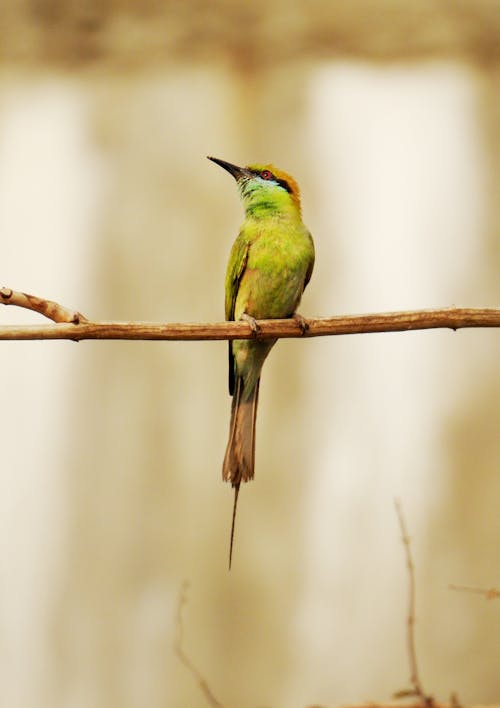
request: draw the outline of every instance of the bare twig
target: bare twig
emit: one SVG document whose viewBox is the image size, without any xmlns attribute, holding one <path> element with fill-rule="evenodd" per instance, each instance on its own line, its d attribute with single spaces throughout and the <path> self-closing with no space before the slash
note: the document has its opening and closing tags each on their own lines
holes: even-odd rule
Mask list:
<svg viewBox="0 0 500 708">
<path fill-rule="evenodd" d="M 496 599 L 500 599 L 500 590 L 493 588 L 484 588 L 471 586 L 451 584 L 449 586 L 450 590 L 465 592 L 474 593 L 482 595 L 488 600 Z"/>
<path fill-rule="evenodd" d="M 396 499 L 395 506 L 401 532 L 403 545 L 405 550 L 409 582 L 409 591 L 407 625 L 407 644 L 410 669 L 410 681 L 412 685 L 411 689 L 399 691 L 394 696 L 398 698 L 409 697 L 418 697 L 424 705 L 430 708 L 435 705 L 433 698 L 425 693 L 420 680 L 417 661 L 414 630 L 415 622 L 415 580 L 414 567 L 411 550 L 410 539 L 408 534 L 400 501 Z"/>
<path fill-rule="evenodd" d="M 77 324 L 87 321 L 85 317 L 78 312 L 70 310 L 55 302 L 29 294 L 13 290 L 9 288 L 4 287 L 0 289 L 0 304 L 17 306 L 37 312 L 52 320 L 57 323 L 68 323 Z"/>
<path fill-rule="evenodd" d="M 478 327 L 500 327 L 500 308 L 451 308 L 315 318 L 263 320 L 258 322 L 258 332 L 253 331 L 247 322 L 224 322 L 208 324 L 183 323 L 99 322 L 91 321 L 81 315 L 51 301 L 3 288 L 0 292 L 0 304 L 15 305 L 39 312 L 55 321 L 54 325 L 31 325 L 23 326 L 11 325 L 0 327 L 0 340 L 42 340 L 67 339 L 76 341 L 92 339 L 143 340 L 211 340 L 289 338 L 416 330 L 441 328 L 456 329 Z"/>
<path fill-rule="evenodd" d="M 401 703 L 398 701 L 392 701 L 390 702 L 368 702 L 364 703 L 347 705 L 341 708 L 401 708 Z M 456 704 L 450 698 L 450 702 L 445 702 L 433 701 L 433 708 L 457 708 Z M 421 700 L 404 703 L 404 708 L 422 708 L 422 704 Z M 488 707 L 484 706 L 478 706 L 475 708 L 500 708 L 498 705 L 489 705 Z M 310 706 L 307 708 L 324 708 L 320 706 Z"/>
<path fill-rule="evenodd" d="M 182 586 L 179 596 L 179 600 L 177 612 L 176 631 L 176 635 L 174 643 L 174 650 L 179 659 L 195 679 L 208 704 L 214 708 L 224 708 L 222 704 L 216 699 L 211 690 L 207 681 L 190 659 L 185 653 L 183 647 L 183 615 L 182 617 L 183 608 L 187 601 L 187 592 L 189 584 L 186 580 Z"/>
</svg>

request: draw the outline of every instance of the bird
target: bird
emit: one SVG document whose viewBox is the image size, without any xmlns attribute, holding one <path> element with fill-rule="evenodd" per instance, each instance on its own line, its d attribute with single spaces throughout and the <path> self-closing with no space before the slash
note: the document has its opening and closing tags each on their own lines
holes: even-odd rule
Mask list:
<svg viewBox="0 0 500 708">
<path fill-rule="evenodd" d="M 255 335 L 259 332 L 256 320 L 294 317 L 304 334 L 308 322 L 296 312 L 304 290 L 310 280 L 314 265 L 315 253 L 312 236 L 302 221 L 299 187 L 294 178 L 271 164 L 253 164 L 241 167 L 214 157 L 207 158 L 231 174 L 236 181 L 245 212 L 245 218 L 230 253 L 225 280 L 225 318 L 229 321 L 247 321 Z M 229 392 L 232 398 L 229 438 L 223 464 L 223 480 L 231 483 L 234 493 L 229 552 L 229 569 L 231 569 L 237 505 L 240 485 L 254 478 L 256 414 L 262 365 L 277 339 L 254 339 L 229 341 Z"/>
</svg>

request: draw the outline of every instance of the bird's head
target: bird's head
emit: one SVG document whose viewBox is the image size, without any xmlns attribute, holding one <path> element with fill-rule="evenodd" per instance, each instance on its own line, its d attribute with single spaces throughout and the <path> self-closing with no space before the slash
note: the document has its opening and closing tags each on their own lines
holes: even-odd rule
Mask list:
<svg viewBox="0 0 500 708">
<path fill-rule="evenodd" d="M 293 177 L 270 164 L 253 164 L 246 167 L 240 167 L 214 157 L 209 157 L 210 160 L 222 167 L 235 178 L 247 213 L 255 216 L 259 215 L 284 214 L 291 211 L 300 216 L 300 195 L 299 188 Z"/>
</svg>

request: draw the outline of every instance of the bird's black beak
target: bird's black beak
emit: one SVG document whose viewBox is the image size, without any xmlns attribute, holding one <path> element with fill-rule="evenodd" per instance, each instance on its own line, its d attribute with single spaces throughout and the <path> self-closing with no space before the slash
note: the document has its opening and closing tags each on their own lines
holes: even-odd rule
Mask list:
<svg viewBox="0 0 500 708">
<path fill-rule="evenodd" d="M 217 164 L 227 171 L 238 181 L 244 177 L 248 177 L 252 176 L 252 173 L 244 167 L 240 167 L 223 160 L 213 157 L 208 156 L 208 159 Z"/>
</svg>

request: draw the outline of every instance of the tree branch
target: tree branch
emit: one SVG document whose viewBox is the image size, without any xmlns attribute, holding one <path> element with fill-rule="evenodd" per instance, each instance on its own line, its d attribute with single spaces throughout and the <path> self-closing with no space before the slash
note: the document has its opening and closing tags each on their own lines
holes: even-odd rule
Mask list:
<svg viewBox="0 0 500 708">
<path fill-rule="evenodd" d="M 470 586 L 462 585 L 450 584 L 449 587 L 451 590 L 472 593 L 483 595 L 487 600 L 500 599 L 500 590 L 493 588 L 486 588 Z"/>
<path fill-rule="evenodd" d="M 37 312 L 52 320 L 57 323 L 69 323 L 78 324 L 87 320 L 81 313 L 67 309 L 56 302 L 14 290 L 4 287 L 0 289 L 0 303 L 6 305 L 13 305 Z"/>
<path fill-rule="evenodd" d="M 107 322 L 91 321 L 78 312 L 70 310 L 54 302 L 3 287 L 0 291 L 0 304 L 14 305 L 35 311 L 53 320 L 55 325 L 12 325 L 0 326 L 0 340 L 45 340 L 64 339 L 76 341 L 94 339 L 123 340 L 212 340 L 290 338 L 401 331 L 442 328 L 454 329 L 484 327 L 500 327 L 500 308 L 449 308 L 357 315 L 344 315 L 322 318 L 260 320 L 256 334 L 247 322 L 225 322 L 206 324 L 187 323 Z"/>
<path fill-rule="evenodd" d="M 222 704 L 217 700 L 210 687 L 207 680 L 199 670 L 193 663 L 190 658 L 185 652 L 183 646 L 183 608 L 187 601 L 187 594 L 189 583 L 185 581 L 182 586 L 180 593 L 177 611 L 176 632 L 174 643 L 174 650 L 179 659 L 195 680 L 201 692 L 209 705 L 213 708 L 224 708 Z"/>
<path fill-rule="evenodd" d="M 405 552 L 409 581 L 409 590 L 407 624 L 407 641 L 408 655 L 410 667 L 410 681 L 413 688 L 399 691 L 394 696 L 398 698 L 413 697 L 419 698 L 422 705 L 428 708 L 434 708 L 435 705 L 432 697 L 424 692 L 419 675 L 416 650 L 414 630 L 415 622 L 415 577 L 414 566 L 411 549 L 410 541 L 400 500 L 396 499 L 395 506 L 401 533 L 402 540 Z"/>
<path fill-rule="evenodd" d="M 421 700 L 416 701 L 406 702 L 402 704 L 400 701 L 380 702 L 368 702 L 343 706 L 343 708 L 422 708 L 422 704 Z M 453 701 L 447 702 L 442 702 L 434 701 L 433 706 L 435 708 L 457 708 L 455 703 Z M 500 708 L 496 703 L 495 705 L 483 706 L 477 706 L 477 708 Z M 325 706 L 310 706 L 307 708 L 329 708 Z"/>
</svg>

